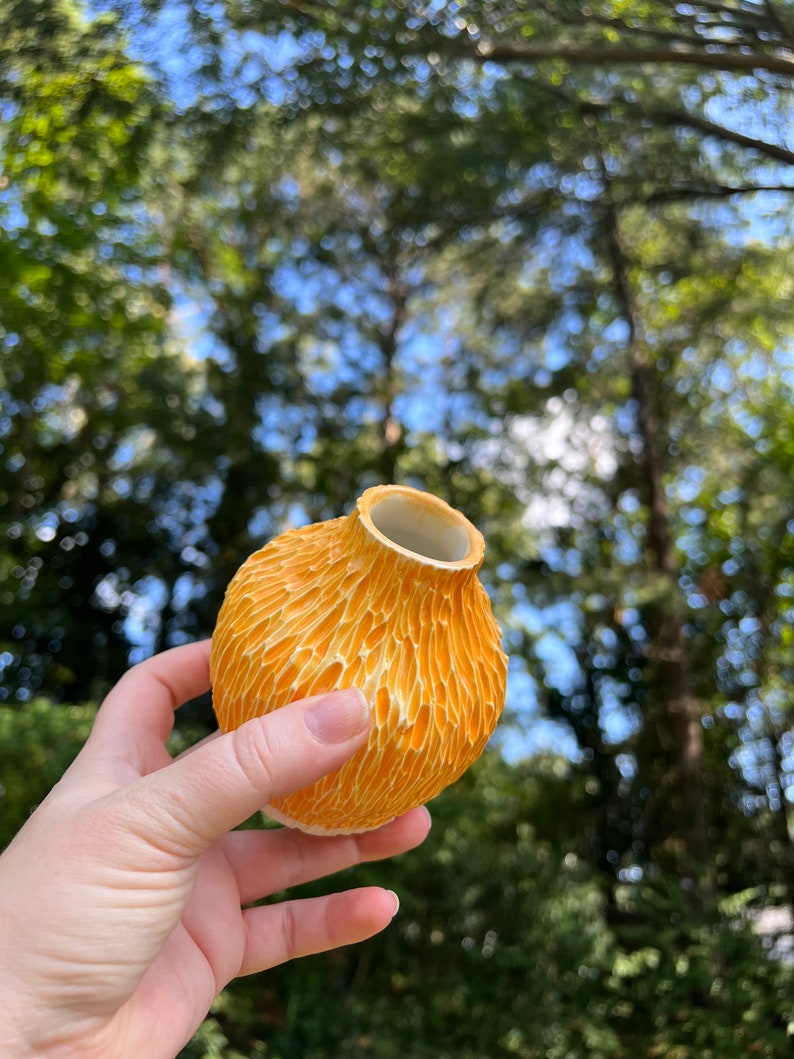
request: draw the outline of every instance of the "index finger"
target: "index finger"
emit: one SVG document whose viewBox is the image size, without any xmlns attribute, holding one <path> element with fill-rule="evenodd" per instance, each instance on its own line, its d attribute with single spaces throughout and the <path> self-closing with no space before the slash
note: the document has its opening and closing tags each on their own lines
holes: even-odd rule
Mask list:
<svg viewBox="0 0 794 1059">
<path fill-rule="evenodd" d="M 154 735 L 164 744 L 173 727 L 175 710 L 184 703 L 208 690 L 210 686 L 209 665 L 211 640 L 204 640 L 170 649 L 152 657 L 128 670 L 106 697 L 97 715 L 92 736 L 110 738 L 139 736 L 143 733 Z"/>
</svg>

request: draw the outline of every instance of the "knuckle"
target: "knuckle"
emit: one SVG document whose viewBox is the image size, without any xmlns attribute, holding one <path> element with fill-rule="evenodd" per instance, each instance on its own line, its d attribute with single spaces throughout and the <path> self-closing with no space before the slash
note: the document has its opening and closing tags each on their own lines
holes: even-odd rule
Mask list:
<svg viewBox="0 0 794 1059">
<path fill-rule="evenodd" d="M 287 871 L 284 889 L 290 889 L 299 885 L 307 879 L 312 877 L 314 870 L 314 859 L 312 853 L 312 846 L 305 842 L 305 838 L 314 836 L 306 836 L 299 832 L 297 834 L 293 831 L 290 835 L 290 840 L 297 839 L 291 842 L 291 857 L 287 859 Z"/>
<path fill-rule="evenodd" d="M 282 943 L 286 959 L 290 960 L 300 955 L 298 947 L 298 926 L 294 906 L 288 902 L 282 906 L 283 913 L 281 919 Z"/>
<path fill-rule="evenodd" d="M 251 787 L 266 794 L 273 788 L 273 770 L 274 752 L 265 726 L 255 721 L 246 723 L 232 732 L 231 750 L 235 765 Z"/>
<path fill-rule="evenodd" d="M 330 895 L 326 903 L 324 911 L 324 927 L 326 938 L 326 946 L 330 948 L 337 947 L 340 943 L 340 908 L 338 907 L 342 902 L 339 894 L 335 895 Z"/>
</svg>

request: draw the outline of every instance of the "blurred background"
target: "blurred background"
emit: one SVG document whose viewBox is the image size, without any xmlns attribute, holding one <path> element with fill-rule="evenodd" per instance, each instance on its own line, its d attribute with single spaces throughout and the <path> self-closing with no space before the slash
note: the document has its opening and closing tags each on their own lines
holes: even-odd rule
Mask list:
<svg viewBox="0 0 794 1059">
<path fill-rule="evenodd" d="M 790 0 L 547 0 L 361 0 L 3 0 L 0 22 L 0 822 L 5 843 L 79 749 L 101 697 L 128 665 L 166 647 L 209 635 L 228 579 L 247 554 L 285 528 L 346 513 L 364 487 L 393 480 L 433 491 L 467 514 L 489 542 L 484 577 L 511 656 L 508 711 L 479 765 L 433 804 L 435 827 L 424 849 L 339 880 L 382 881 L 400 891 L 403 909 L 388 932 L 369 943 L 232 984 L 183 1055 L 192 1059 L 458 1059 L 606 1059 L 789 1056 L 794 1042 L 794 741 L 791 691 L 794 668 L 794 246 L 792 242 L 794 5 Z M 213 726 L 210 704 L 197 701 L 181 714 L 177 750 Z"/>
</svg>

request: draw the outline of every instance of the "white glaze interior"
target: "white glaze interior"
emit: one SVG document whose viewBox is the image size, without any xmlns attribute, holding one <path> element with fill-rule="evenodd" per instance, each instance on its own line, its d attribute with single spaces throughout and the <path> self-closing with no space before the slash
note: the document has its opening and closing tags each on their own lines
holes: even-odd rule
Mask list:
<svg viewBox="0 0 794 1059">
<path fill-rule="evenodd" d="M 438 562 L 457 563 L 467 558 L 471 547 L 470 535 L 465 524 L 461 524 L 443 510 L 415 501 L 411 498 L 400 494 L 386 497 L 373 503 L 370 509 L 370 517 L 373 525 L 384 537 L 398 546 L 419 556 Z"/>
</svg>

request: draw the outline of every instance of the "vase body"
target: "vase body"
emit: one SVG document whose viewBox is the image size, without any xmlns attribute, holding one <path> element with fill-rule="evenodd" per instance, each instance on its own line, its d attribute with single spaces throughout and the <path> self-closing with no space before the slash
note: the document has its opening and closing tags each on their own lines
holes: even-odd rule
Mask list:
<svg viewBox="0 0 794 1059">
<path fill-rule="evenodd" d="M 214 709 L 224 732 L 300 698 L 353 686 L 360 688 L 371 706 L 372 722 L 369 740 L 344 766 L 303 790 L 275 801 L 264 810 L 280 822 L 320 834 L 351 833 L 376 827 L 437 795 L 479 756 L 496 725 L 504 704 L 507 662 L 487 595 L 477 576 L 485 550 L 482 536 L 462 515 L 432 495 L 400 486 L 378 486 L 364 492 L 351 515 L 286 532 L 250 556 L 228 586 L 213 638 L 211 664 Z"/>
</svg>

